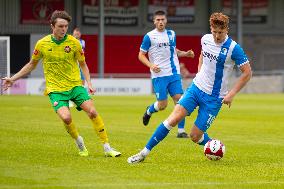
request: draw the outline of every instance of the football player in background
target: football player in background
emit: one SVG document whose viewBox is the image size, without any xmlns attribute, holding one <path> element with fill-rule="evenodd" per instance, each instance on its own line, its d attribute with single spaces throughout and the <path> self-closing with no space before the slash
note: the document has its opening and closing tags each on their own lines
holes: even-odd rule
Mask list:
<svg viewBox="0 0 284 189">
<path fill-rule="evenodd" d="M 207 133 L 207 131 L 216 117 L 222 105 L 225 104 L 230 107 L 236 94 L 244 87 L 251 77 L 252 73 L 249 61 L 242 48 L 228 36 L 229 26 L 229 17 L 221 13 L 216 12 L 211 15 L 209 20 L 210 24 L 211 34 L 207 34 L 202 37 L 201 42 L 202 49 L 199 59 L 198 72 L 192 83 L 188 88 L 182 98 L 178 102 L 174 109 L 167 119 L 159 125 L 146 145 L 139 153 L 128 158 L 128 163 L 138 163 L 143 161 L 154 147 L 167 136 L 170 130 L 184 118 L 192 113 L 197 106 L 199 107 L 198 114 L 193 126 L 192 125 L 190 136 L 192 141 L 200 145 L 204 145 L 211 139 Z M 240 69 L 242 73 L 239 78 L 229 91 L 227 87 L 229 78 L 233 70 L 234 64 Z"/>
<path fill-rule="evenodd" d="M 75 27 L 73 31 L 73 35 L 72 33 L 73 37 L 74 37 L 79 40 L 80 43 L 83 51 L 85 51 L 85 49 L 86 45 L 85 40 L 81 39 L 81 33 L 80 28 L 76 27 Z M 80 76 L 82 81 L 82 85 L 85 86 L 85 78 L 83 73 L 80 67 L 80 65 L 78 65 L 80 69 Z M 69 107 L 74 107 L 74 102 L 70 100 L 69 103 Z"/>
<path fill-rule="evenodd" d="M 142 63 L 150 68 L 152 82 L 157 101 L 147 107 L 146 111 L 143 116 L 143 124 L 147 126 L 152 115 L 156 112 L 163 110 L 167 107 L 168 103 L 168 92 L 173 100 L 175 104 L 181 97 L 183 93 L 180 71 L 180 67 L 178 57 L 189 57 L 194 58 L 194 52 L 191 50 L 186 51 L 182 51 L 176 48 L 176 35 L 174 31 L 166 29 L 167 20 L 166 15 L 164 11 L 159 10 L 154 13 L 153 18 L 155 29 L 147 33 L 144 37 L 142 43 L 140 47 L 140 51 L 138 57 Z M 188 138 L 188 135 L 185 131 L 184 127 L 185 123 L 185 119 L 182 119 L 178 124 L 178 131 L 177 138 Z M 147 52 L 148 53 L 149 60 L 146 56 Z"/>
<path fill-rule="evenodd" d="M 81 33 L 80 28 L 76 27 L 75 27 L 73 31 L 73 36 L 77 39 L 78 39 L 80 43 L 83 50 L 84 52 L 86 45 L 85 40 L 81 39 Z M 83 87 L 85 84 L 85 79 L 81 69 L 80 70 L 80 74 L 82 82 Z"/>
<path fill-rule="evenodd" d="M 55 10 L 52 14 L 50 21 L 51 24 L 52 34 L 45 36 L 37 42 L 31 59 L 20 71 L 10 78 L 6 77 L 1 79 L 4 80 L 3 86 L 5 90 L 12 86 L 15 81 L 28 74 L 36 67 L 40 59 L 42 60 L 46 84 L 45 94 L 49 96 L 53 108 L 61 120 L 62 120 L 67 131 L 77 144 L 80 156 L 88 156 L 88 151 L 84 143 L 83 139 L 79 134 L 73 121 L 71 115 L 68 105 L 69 100 L 72 100 L 77 106 L 78 110 L 84 109 L 90 119 L 97 134 L 103 144 L 104 151 L 106 156 L 116 157 L 121 155 L 121 153 L 111 148 L 103 121 L 93 105 L 93 101 L 86 90 L 82 85 L 82 82 L 80 76 L 80 71 L 78 65 L 78 61 L 81 68 L 87 84 L 90 93 L 96 92 L 91 83 L 89 70 L 85 61 L 85 57 L 80 42 L 71 35 L 66 35 L 71 18 L 67 12 Z"/>
</svg>

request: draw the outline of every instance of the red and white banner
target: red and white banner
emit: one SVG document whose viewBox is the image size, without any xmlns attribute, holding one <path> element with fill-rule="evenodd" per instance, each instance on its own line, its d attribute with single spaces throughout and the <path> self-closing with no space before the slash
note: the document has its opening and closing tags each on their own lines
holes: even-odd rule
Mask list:
<svg viewBox="0 0 284 189">
<path fill-rule="evenodd" d="M 268 0 L 243 0 L 243 10 L 242 8 L 243 14 L 243 22 L 246 23 L 265 23 L 267 22 L 268 10 Z M 232 22 L 235 22 L 236 20 L 236 8 L 237 4 L 236 1 L 230 0 L 223 0 L 222 5 L 223 3 L 223 12 L 231 17 Z"/>
<path fill-rule="evenodd" d="M 21 24 L 49 24 L 49 21 L 52 13 L 56 10 L 64 10 L 64 0 L 21 0 Z"/>
<path fill-rule="evenodd" d="M 104 3 L 104 9 L 105 25 L 112 25 L 133 26 L 138 25 L 138 8 L 139 0 L 105 0 Z M 83 8 L 82 12 L 83 24 L 89 24 L 94 25 L 98 24 L 99 20 L 99 0 L 83 0 L 82 3 L 83 3 L 82 8 Z"/>
<path fill-rule="evenodd" d="M 153 20 L 153 13 L 158 10 L 162 10 L 166 12 L 167 14 L 167 19 L 169 23 L 193 23 L 194 21 L 195 8 L 194 4 L 194 0 L 148 0 L 148 21 L 152 22 Z"/>
</svg>

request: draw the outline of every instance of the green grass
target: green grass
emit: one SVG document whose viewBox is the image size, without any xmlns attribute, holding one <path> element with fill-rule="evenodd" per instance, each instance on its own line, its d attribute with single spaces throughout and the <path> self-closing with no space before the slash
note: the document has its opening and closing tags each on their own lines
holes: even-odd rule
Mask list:
<svg viewBox="0 0 284 189">
<path fill-rule="evenodd" d="M 284 188 L 284 94 L 273 94 L 269 95 L 241 95 L 237 96 L 231 108 L 224 106 L 209 131 L 210 136 L 221 139 L 226 146 L 226 153 L 223 159 L 219 161 L 209 161 L 203 154 L 203 149 L 189 140 L 176 138 L 177 128 L 173 129 L 167 138 L 157 146 L 143 163 L 130 166 L 125 159 L 142 149 L 159 123 L 165 119 L 173 107 L 172 102 L 166 111 L 157 113 L 153 116 L 148 127 L 144 127 L 141 122 L 141 118 L 147 105 L 154 101 L 154 96 L 142 97 L 94 97 L 95 106 L 102 116 L 105 122 L 111 143 L 114 147 L 122 152 L 122 156 L 118 158 L 104 158 L 102 147 L 85 113 L 79 112 L 72 108 L 73 119 L 84 139 L 90 153 L 89 157 L 79 157 L 74 143 L 65 131 L 64 127 L 50 105 L 48 97 L 40 96 L 0 96 L 0 152 L 1 156 L 0 163 L 0 188 L 83 188 L 195 188 Z M 192 116 L 187 118 L 186 129 L 189 130 L 196 116 L 196 111 Z"/>
</svg>

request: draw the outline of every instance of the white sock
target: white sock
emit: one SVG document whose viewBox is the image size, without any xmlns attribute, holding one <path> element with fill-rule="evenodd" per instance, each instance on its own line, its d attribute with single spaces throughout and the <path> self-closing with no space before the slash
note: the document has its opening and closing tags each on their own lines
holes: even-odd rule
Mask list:
<svg viewBox="0 0 284 189">
<path fill-rule="evenodd" d="M 143 156 L 147 156 L 150 152 L 150 150 L 148 150 L 145 146 L 144 149 L 140 152 Z"/>
<path fill-rule="evenodd" d="M 105 152 L 107 152 L 111 150 L 110 144 L 108 143 L 104 143 L 103 146 Z"/>
<path fill-rule="evenodd" d="M 158 113 L 159 109 L 158 106 L 158 102 L 157 100 L 154 104 L 154 108 Z M 150 117 L 152 114 L 152 112 L 151 114 L 148 108 L 147 113 Z"/>
<path fill-rule="evenodd" d="M 84 150 L 85 147 L 83 139 L 81 136 L 78 136 L 78 137 L 75 141 L 77 145 L 80 150 Z"/>
<path fill-rule="evenodd" d="M 157 100 L 154 104 L 154 109 L 157 111 L 159 111 L 158 102 Z"/>
<path fill-rule="evenodd" d="M 185 131 L 185 129 L 183 128 L 178 128 L 178 133 L 184 133 Z"/>
<path fill-rule="evenodd" d="M 200 144 L 202 141 L 203 143 L 204 137 L 204 133 L 197 143 Z"/>
<path fill-rule="evenodd" d="M 169 125 L 168 121 L 166 119 L 163 123 L 166 128 L 170 131 L 173 127 Z"/>
</svg>

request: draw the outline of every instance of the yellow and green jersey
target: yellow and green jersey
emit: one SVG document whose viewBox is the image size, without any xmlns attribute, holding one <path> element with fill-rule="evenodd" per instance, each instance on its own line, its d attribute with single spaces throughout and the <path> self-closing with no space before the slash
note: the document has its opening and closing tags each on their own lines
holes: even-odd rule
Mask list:
<svg viewBox="0 0 284 189">
<path fill-rule="evenodd" d="M 38 60 L 42 59 L 44 74 L 46 82 L 46 87 L 45 94 L 49 94 L 51 92 L 61 92 L 70 90 L 74 87 L 83 85 L 80 76 L 80 72 L 77 61 L 85 61 L 85 56 L 79 41 L 71 35 L 66 34 L 64 38 L 59 41 L 55 39 L 52 35 L 48 35 L 39 40 L 36 45 L 32 57 L 33 60 Z"/>
</svg>

